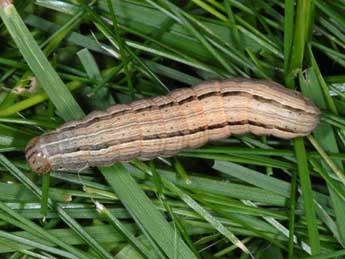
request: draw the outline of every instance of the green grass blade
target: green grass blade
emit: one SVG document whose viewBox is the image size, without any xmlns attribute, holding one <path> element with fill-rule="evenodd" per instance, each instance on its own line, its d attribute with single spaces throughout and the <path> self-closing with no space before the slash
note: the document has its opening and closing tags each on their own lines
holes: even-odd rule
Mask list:
<svg viewBox="0 0 345 259">
<path fill-rule="evenodd" d="M 79 258 L 67 252 L 65 252 L 62 250 L 50 247 L 40 243 L 20 237 L 14 235 L 0 230 L 0 238 L 2 238 L 10 241 L 14 243 L 17 243 L 29 246 L 30 247 L 39 249 L 46 252 L 54 254 L 64 256 L 62 257 L 66 258 L 76 259 Z"/>
<path fill-rule="evenodd" d="M 18 214 L 18 213 L 11 209 L 3 203 L 0 203 L 0 209 L 7 213 L 8 215 L 22 223 L 26 225 L 28 231 L 32 231 L 31 232 L 39 237 L 44 238 L 54 243 L 62 248 L 63 248 L 75 255 L 79 257 L 87 257 L 84 253 L 73 247 L 69 245 L 68 245 L 61 240 L 52 235 L 45 230 L 41 228 L 31 221 Z"/>
<path fill-rule="evenodd" d="M 68 89 L 63 83 L 58 75 L 40 49 L 18 14 L 15 8 L 12 4 L 5 4 L 0 7 L 0 15 L 10 33 L 28 64 L 34 73 L 63 118 L 67 120 L 80 118 L 83 114 L 82 110 L 73 98 Z M 78 225 L 76 221 L 72 221 L 62 209 L 58 207 L 57 210 L 67 219 L 76 226 L 75 228 L 81 236 L 83 238 L 90 242 L 90 245 L 94 247 L 99 254 L 108 258 L 111 256 L 90 236 Z M 40 192 L 35 191 L 35 193 L 40 195 Z M 29 182 L 27 186 L 32 185 Z"/>
<path fill-rule="evenodd" d="M 125 73 L 128 86 L 130 92 L 132 97 L 134 96 L 134 93 L 132 81 L 129 69 L 129 60 L 126 55 L 125 40 L 121 37 L 118 24 L 117 18 L 115 13 L 113 4 L 112 4 L 111 0 L 107 0 L 107 4 L 109 8 L 112 21 L 115 33 L 116 39 L 119 45 L 120 57 L 123 64 L 124 70 Z"/>
<path fill-rule="evenodd" d="M 48 206 L 49 190 L 50 176 L 48 175 L 44 175 L 42 178 L 42 191 L 41 208 L 41 213 L 44 218 L 45 218 L 48 212 Z"/>
<path fill-rule="evenodd" d="M 116 229 L 120 231 L 131 243 L 137 250 L 141 252 L 141 254 L 145 256 L 145 258 L 152 258 L 152 254 L 148 251 L 146 247 L 136 240 L 136 237 L 129 231 L 125 227 L 114 215 L 110 213 L 108 209 L 102 204 L 98 202 L 95 202 L 96 207 L 98 212 L 104 217 L 105 217 L 110 224 Z"/>
<path fill-rule="evenodd" d="M 294 15 L 294 1 L 292 0 L 285 0 L 284 19 L 284 70 L 287 72 L 289 66 L 291 53 L 291 48 L 293 41 Z"/>
<path fill-rule="evenodd" d="M 36 76 L 40 84 L 49 95 L 51 99 L 55 104 L 62 117 L 67 120 L 79 118 L 84 114 L 69 92 L 68 89 L 62 81 L 37 44 L 20 17 L 13 4 L 6 4 L 6 0 L 0 7 L 0 15 L 8 30 L 10 32 L 13 39 L 16 43 L 24 58 L 31 69 Z"/>
<path fill-rule="evenodd" d="M 195 256 L 182 240 L 178 234 L 173 232 L 174 231 L 164 218 L 162 214 L 156 210 L 151 202 L 143 192 L 136 187 L 136 183 L 130 176 L 124 165 L 118 164 L 108 168 L 103 168 L 102 172 L 104 176 L 135 220 L 139 224 L 149 233 L 151 237 L 165 253 L 170 258 L 194 258 Z"/>
<path fill-rule="evenodd" d="M 96 62 L 94 58 L 88 49 L 81 49 L 77 54 L 86 72 L 91 79 L 100 80 L 102 79 L 101 73 Z"/>
<path fill-rule="evenodd" d="M 299 138 L 295 140 L 295 148 L 296 156 L 298 163 L 298 171 L 301 184 L 303 200 L 304 200 L 304 209 L 306 216 L 308 224 L 308 233 L 312 254 L 320 254 L 320 240 L 319 233 L 317 227 L 315 210 L 313 201 L 311 185 L 310 177 L 307 163 L 306 154 L 304 143 L 302 139 Z"/>
<path fill-rule="evenodd" d="M 302 91 L 305 95 L 309 97 L 322 109 L 326 109 L 327 105 L 324 97 L 322 93 L 323 92 L 314 69 L 308 71 L 307 76 L 307 80 L 303 81 L 301 76 L 300 78 Z M 314 131 L 314 136 L 317 141 L 326 152 L 334 152 L 339 153 L 339 148 L 336 139 L 335 133 L 332 127 L 327 124 L 321 123 Z M 342 223 L 345 219 L 345 206 L 343 202 L 342 203 L 342 198 L 337 195 L 335 191 L 334 192 L 330 186 L 330 195 L 335 212 L 338 229 L 343 244 L 345 244 L 345 227 Z M 343 166 L 341 162 L 335 161 L 336 165 L 343 171 Z M 336 183 L 339 190 L 343 190 L 340 192 L 344 192 L 343 185 Z M 326 172 L 330 172 L 329 168 L 324 164 L 322 164 Z"/>
<path fill-rule="evenodd" d="M 51 209 L 54 208 L 64 222 L 68 225 L 83 239 L 92 247 L 102 255 L 107 255 L 107 253 L 86 231 L 72 218 L 63 210 L 61 206 L 54 204 L 51 200 L 47 200 L 49 201 L 49 206 Z M 0 153 L 0 163 L 10 172 L 33 193 L 39 198 L 41 199 L 41 190 L 26 176 L 17 168 L 4 156 Z"/>
<path fill-rule="evenodd" d="M 245 253 L 252 256 L 251 253 L 245 245 L 228 229 L 209 213 L 199 204 L 191 197 L 186 193 L 169 181 L 165 179 L 164 183 L 170 190 L 174 192 L 187 204 L 203 218 L 208 222 L 219 232 L 227 238 L 235 245 L 239 248 Z"/>
</svg>

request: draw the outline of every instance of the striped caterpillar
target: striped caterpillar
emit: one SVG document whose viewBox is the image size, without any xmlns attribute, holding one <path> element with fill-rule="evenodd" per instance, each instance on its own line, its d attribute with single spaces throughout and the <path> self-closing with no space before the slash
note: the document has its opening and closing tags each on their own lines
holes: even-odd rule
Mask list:
<svg viewBox="0 0 345 259">
<path fill-rule="evenodd" d="M 78 171 L 88 167 L 99 166 L 108 166 L 119 161 L 129 161 L 135 159 L 149 160 L 159 156 L 167 157 L 175 155 L 179 151 L 186 148 L 197 148 L 210 141 L 226 138 L 233 134 L 252 133 L 256 135 L 272 135 L 276 137 L 287 139 L 308 135 L 316 126 L 319 122 L 320 112 L 318 108 L 296 91 L 289 90 L 274 82 L 242 79 L 208 82 L 189 88 L 184 88 L 172 91 L 168 95 L 135 101 L 129 104 L 121 104 L 115 105 L 102 112 L 96 111 L 91 113 L 81 120 L 68 122 L 55 130 L 38 137 L 33 138 L 26 147 L 26 158 L 33 171 L 40 173 L 45 173 L 51 170 L 66 171 Z"/>
</svg>

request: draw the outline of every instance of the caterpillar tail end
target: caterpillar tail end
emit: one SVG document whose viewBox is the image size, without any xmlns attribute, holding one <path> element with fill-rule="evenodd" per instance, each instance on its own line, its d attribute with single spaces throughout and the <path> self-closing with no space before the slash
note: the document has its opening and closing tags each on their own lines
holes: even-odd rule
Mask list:
<svg viewBox="0 0 345 259">
<path fill-rule="evenodd" d="M 44 174 L 48 173 L 51 169 L 51 165 L 48 159 L 44 153 L 42 151 L 39 144 L 39 137 L 34 137 L 36 138 L 31 139 L 27 145 L 25 149 L 25 153 L 26 159 L 33 171 L 39 174 Z"/>
</svg>

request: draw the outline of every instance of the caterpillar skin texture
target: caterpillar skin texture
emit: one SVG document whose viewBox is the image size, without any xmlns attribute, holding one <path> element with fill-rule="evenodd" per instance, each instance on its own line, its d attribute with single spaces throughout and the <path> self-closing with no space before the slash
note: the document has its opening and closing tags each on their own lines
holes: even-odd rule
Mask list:
<svg viewBox="0 0 345 259">
<path fill-rule="evenodd" d="M 81 120 L 66 123 L 55 130 L 41 136 L 33 138 L 26 147 L 26 158 L 33 171 L 40 173 L 45 173 L 51 170 L 64 171 L 79 171 L 88 167 L 99 166 L 108 166 L 119 161 L 129 161 L 136 158 L 144 160 L 148 160 L 160 156 L 167 157 L 172 156 L 182 149 L 200 147 L 209 141 L 227 138 L 232 134 L 252 133 L 256 135 L 272 135 L 276 137 L 287 139 L 308 135 L 316 126 L 319 122 L 320 112 L 318 108 L 296 91 L 289 90 L 274 82 L 242 79 L 208 82 L 189 88 L 184 88 L 172 91 L 168 95 L 135 101 L 129 104 L 121 104 L 113 106 L 102 112 L 98 111 L 91 113 Z"/>
</svg>

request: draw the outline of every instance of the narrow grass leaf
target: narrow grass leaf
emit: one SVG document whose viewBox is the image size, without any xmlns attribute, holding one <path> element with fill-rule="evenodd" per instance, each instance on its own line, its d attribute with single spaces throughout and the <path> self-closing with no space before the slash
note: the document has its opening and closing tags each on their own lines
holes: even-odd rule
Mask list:
<svg viewBox="0 0 345 259">
<path fill-rule="evenodd" d="M 102 216 L 106 218 L 106 219 L 113 227 L 121 232 L 130 242 L 145 258 L 153 258 L 154 255 L 149 251 L 147 249 L 129 230 L 109 211 L 104 205 L 96 201 L 95 204 L 97 210 Z"/>
<path fill-rule="evenodd" d="M 178 235 L 167 222 L 161 213 L 156 210 L 152 203 L 143 192 L 143 191 L 137 188 L 135 181 L 130 177 L 129 173 L 124 166 L 120 164 L 117 164 L 109 168 L 102 168 L 103 175 L 112 187 L 125 206 L 136 221 L 140 225 L 149 233 L 152 238 L 166 254 L 170 258 L 189 258 L 196 258 L 195 256 Z M 175 254 L 176 250 L 178 254 Z"/>
<path fill-rule="evenodd" d="M 60 205 L 54 204 L 50 199 L 48 199 L 50 209 L 55 209 L 61 219 L 69 226 L 84 240 L 101 255 L 106 258 L 110 258 L 111 257 L 98 242 L 97 242 L 78 224 L 76 220 L 75 220 L 66 213 Z M 26 176 L 17 168 L 4 156 L 0 153 L 0 163 L 15 177 L 40 199 L 41 199 L 42 194 L 40 189 Z"/>
<path fill-rule="evenodd" d="M 298 171 L 301 184 L 302 192 L 304 203 L 304 210 L 306 215 L 306 219 L 308 223 L 308 233 L 312 254 L 320 254 L 320 240 L 319 233 L 317 227 L 315 210 L 313 200 L 312 194 L 312 190 L 309 172 L 307 162 L 305 149 L 303 140 L 301 138 L 297 138 L 294 142 L 295 146 L 296 157 L 298 162 Z"/>
<path fill-rule="evenodd" d="M 294 1 L 292 0 L 285 0 L 284 17 L 284 69 L 286 73 L 288 69 L 290 61 L 291 53 L 291 49 L 293 41 L 293 37 L 294 19 Z"/>
<path fill-rule="evenodd" d="M 48 207 L 49 189 L 50 178 L 49 174 L 47 175 L 42 176 L 42 191 L 41 208 L 41 213 L 44 219 L 47 215 L 48 211 Z"/>
<path fill-rule="evenodd" d="M 22 224 L 26 225 L 26 230 L 31 232 L 31 233 L 35 234 L 41 238 L 44 238 L 54 243 L 64 249 L 65 249 L 73 254 L 78 257 L 88 257 L 84 253 L 73 247 L 69 245 L 53 235 L 49 233 L 44 229 L 40 227 L 31 221 L 22 216 L 13 210 L 12 210 L 5 204 L 1 202 L 0 203 L 0 209 L 5 212 L 14 219 L 15 219 L 22 223 Z"/>
<path fill-rule="evenodd" d="M 310 142 L 314 147 L 320 154 L 321 156 L 327 164 L 333 171 L 338 177 L 341 182 L 345 185 L 345 176 L 344 174 L 338 167 L 330 158 L 327 154 L 322 148 L 320 144 L 316 141 L 316 139 L 311 136 L 308 136 L 308 139 Z"/>
<path fill-rule="evenodd" d="M 93 56 L 88 49 L 81 49 L 77 54 L 88 76 L 92 79 L 101 80 L 102 78 L 101 73 L 95 60 Z"/>
<path fill-rule="evenodd" d="M 220 161 L 216 160 L 213 168 L 218 171 L 222 172 L 224 174 L 234 177 L 258 187 L 262 188 L 262 189 L 271 191 L 285 197 L 289 197 L 290 193 L 290 184 L 286 182 L 273 177 L 268 176 L 260 173 L 256 171 L 231 162 Z"/>
<path fill-rule="evenodd" d="M 179 188 L 169 181 L 165 179 L 164 178 L 163 184 L 172 191 L 176 193 L 183 201 L 195 211 L 203 218 L 208 222 L 219 232 L 227 238 L 235 245 L 247 254 L 252 256 L 250 251 L 248 249 L 233 233 L 214 217 L 208 212 L 190 196 Z"/>
<path fill-rule="evenodd" d="M 29 66 L 37 78 L 41 85 L 49 95 L 51 99 L 55 104 L 62 117 L 68 120 L 79 118 L 84 114 L 75 101 L 62 81 L 45 56 L 28 30 L 15 8 L 13 4 L 6 4 L 6 0 L 0 7 L 0 15 L 17 46 Z M 72 117 L 71 114 L 75 114 Z"/>
<path fill-rule="evenodd" d="M 49 246 L 30 240 L 20 237 L 14 235 L 8 232 L 2 231 L 0 229 L 0 238 L 7 239 L 5 240 L 9 240 L 12 242 L 26 245 L 30 247 L 39 249 L 46 252 L 54 254 L 63 256 L 65 258 L 77 259 L 79 258 L 73 255 L 60 249 L 53 248 Z"/>
<path fill-rule="evenodd" d="M 304 80 L 300 75 L 300 83 L 302 91 L 305 96 L 309 97 L 322 109 L 327 109 L 327 104 L 324 98 L 322 88 L 319 83 L 318 77 L 315 73 L 315 69 L 311 69 L 306 72 L 307 80 Z M 339 148 L 337 142 L 335 133 L 333 129 L 329 124 L 321 123 L 314 131 L 314 136 L 323 149 L 327 152 L 335 153 L 339 153 Z M 331 187 L 329 187 L 330 195 L 332 202 L 332 206 L 334 209 L 338 228 L 343 245 L 345 245 L 345 226 L 341 223 L 345 221 L 345 206 L 343 201 Z M 339 161 L 334 161 L 339 169 L 343 171 L 344 169 L 342 163 Z M 321 163 L 327 173 L 331 172 L 328 167 L 325 163 Z M 334 183 L 338 185 L 338 189 L 344 192 L 344 186 L 339 183 Z"/>
<path fill-rule="evenodd" d="M 24 110 L 40 103 L 49 99 L 48 94 L 44 93 L 40 93 L 26 99 L 22 101 L 17 102 L 10 106 L 6 108 L 0 110 L 0 117 L 4 117 L 12 115 L 16 113 Z M 79 88 L 82 87 L 82 83 L 77 81 L 73 81 L 73 82 L 67 84 L 68 87 L 71 91 Z"/>
<path fill-rule="evenodd" d="M 83 112 L 72 96 L 68 89 L 64 84 L 43 53 L 26 27 L 21 18 L 16 11 L 14 5 L 10 4 L 5 4 L 0 7 L 0 15 L 10 33 L 28 64 L 34 73 L 56 107 L 61 116 L 66 120 L 77 119 L 83 116 Z M 57 209 L 61 216 L 69 223 L 75 226 L 74 229 L 95 249 L 98 253 L 106 258 L 111 258 L 110 254 L 106 251 L 90 236 L 84 231 L 80 225 L 66 214 L 61 208 L 57 207 Z M 41 196 L 41 192 L 35 194 Z M 32 185 L 31 181 L 28 185 Z"/>
<path fill-rule="evenodd" d="M 120 30 L 115 12 L 112 1 L 111 0 L 107 0 L 107 3 L 112 21 L 115 34 L 116 40 L 119 46 L 120 58 L 123 64 L 124 70 L 126 77 L 128 88 L 133 99 L 134 95 L 134 91 L 131 76 L 129 69 L 129 63 L 130 61 L 127 56 L 126 49 L 127 51 L 126 40 L 121 37 Z"/>
</svg>

